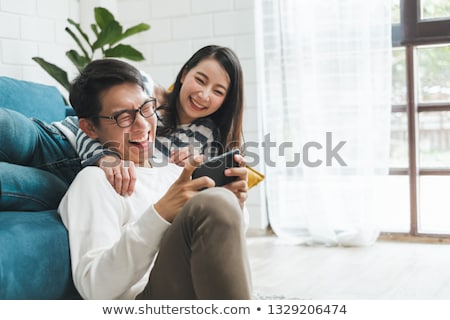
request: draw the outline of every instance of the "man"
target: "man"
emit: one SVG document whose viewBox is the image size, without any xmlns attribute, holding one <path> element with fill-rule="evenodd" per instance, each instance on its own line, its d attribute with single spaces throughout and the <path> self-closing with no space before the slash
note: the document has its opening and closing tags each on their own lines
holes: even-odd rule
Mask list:
<svg viewBox="0 0 450 320">
<path fill-rule="evenodd" d="M 75 80 L 70 90 L 70 101 L 79 118 L 79 126 L 87 135 L 114 149 L 134 168 L 137 176 L 134 194 L 124 198 L 116 193 L 100 168 L 94 166 L 83 169 L 75 179 L 58 208 L 69 235 L 72 269 L 74 284 L 83 298 L 90 299 L 249 299 L 251 292 L 250 276 L 246 251 L 242 208 L 247 198 L 247 173 L 241 156 L 234 157 L 242 166 L 226 170 L 226 174 L 238 178 L 223 188 L 214 188 L 214 181 L 207 177 L 190 179 L 193 171 L 202 158 L 196 158 L 186 164 L 184 169 L 170 163 L 165 167 L 153 167 L 150 161 L 155 139 L 157 120 L 155 113 L 156 103 L 155 99 L 146 95 L 139 71 L 127 63 L 111 59 L 104 59 L 91 62 Z"/>
</svg>

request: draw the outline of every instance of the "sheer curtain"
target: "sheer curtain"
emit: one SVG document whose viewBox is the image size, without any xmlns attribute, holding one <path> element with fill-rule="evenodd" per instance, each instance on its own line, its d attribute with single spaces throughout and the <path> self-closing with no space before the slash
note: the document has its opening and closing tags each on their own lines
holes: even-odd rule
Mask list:
<svg viewBox="0 0 450 320">
<path fill-rule="evenodd" d="M 384 200 L 378 196 L 383 187 L 379 182 L 388 172 L 390 128 L 391 40 L 390 0 L 325 0 L 321 1 L 303 0 L 256 0 L 257 40 L 260 68 L 259 83 L 262 94 L 260 104 L 263 119 L 264 135 L 263 147 L 265 158 L 267 205 L 270 224 L 279 237 L 292 243 L 336 245 L 370 245 L 377 239 L 379 232 L 376 222 L 377 203 Z"/>
</svg>

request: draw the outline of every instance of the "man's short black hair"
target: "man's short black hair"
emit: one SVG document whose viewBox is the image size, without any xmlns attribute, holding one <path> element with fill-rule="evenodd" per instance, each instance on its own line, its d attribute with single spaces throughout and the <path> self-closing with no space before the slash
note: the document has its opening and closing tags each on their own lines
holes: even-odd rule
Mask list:
<svg viewBox="0 0 450 320">
<path fill-rule="evenodd" d="M 100 59 L 95 60 L 88 64 L 74 80 L 71 85 L 70 89 L 69 98 L 71 104 L 79 118 L 91 118 L 95 121 L 94 117 L 98 115 L 102 108 L 100 97 L 102 92 L 116 85 L 127 83 L 138 84 L 144 91 L 144 83 L 140 71 L 128 63 L 115 59 Z"/>
</svg>

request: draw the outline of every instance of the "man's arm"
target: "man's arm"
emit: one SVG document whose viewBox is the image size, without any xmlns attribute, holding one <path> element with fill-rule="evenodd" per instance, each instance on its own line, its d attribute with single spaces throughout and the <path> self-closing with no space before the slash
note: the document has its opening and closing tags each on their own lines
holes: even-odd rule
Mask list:
<svg viewBox="0 0 450 320">
<path fill-rule="evenodd" d="M 68 231 L 71 256 L 72 269 L 74 282 L 82 297 L 86 299 L 114 299 L 123 298 L 132 299 L 137 292 L 131 290 L 132 286 L 142 281 L 147 281 L 145 276 L 159 248 L 160 239 L 170 224 L 159 216 L 152 206 L 151 194 L 149 201 L 134 202 L 133 207 L 128 206 L 125 198 L 121 197 L 114 191 L 101 170 L 95 167 L 90 167 L 82 170 L 72 184 L 63 199 L 59 207 L 59 213 Z"/>
</svg>

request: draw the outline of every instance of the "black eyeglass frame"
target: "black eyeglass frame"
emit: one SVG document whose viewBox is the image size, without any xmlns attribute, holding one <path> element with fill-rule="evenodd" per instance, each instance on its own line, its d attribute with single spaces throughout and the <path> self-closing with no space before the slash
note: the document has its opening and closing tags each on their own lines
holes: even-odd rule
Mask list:
<svg viewBox="0 0 450 320">
<path fill-rule="evenodd" d="M 153 97 L 150 98 L 146 100 L 145 100 L 143 104 L 137 109 L 131 109 L 119 111 L 110 116 L 101 116 L 103 115 L 92 116 L 92 118 L 98 118 L 105 119 L 114 120 L 118 127 L 122 128 L 126 128 L 131 126 L 135 123 L 137 114 L 139 112 L 143 118 L 149 118 L 156 114 L 157 107 L 157 99 Z M 130 124 L 125 126 L 120 125 L 117 118 L 126 113 L 131 116 L 132 120 Z M 149 103 L 153 103 L 153 111 L 151 115 L 147 116 L 146 117 L 142 111 L 142 108 L 148 104 Z"/>
</svg>

